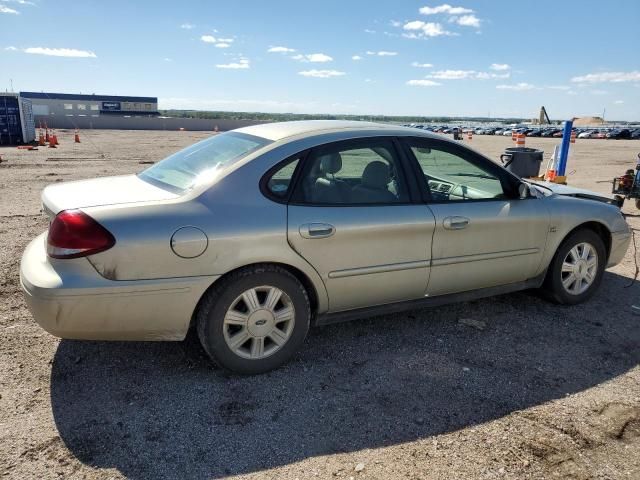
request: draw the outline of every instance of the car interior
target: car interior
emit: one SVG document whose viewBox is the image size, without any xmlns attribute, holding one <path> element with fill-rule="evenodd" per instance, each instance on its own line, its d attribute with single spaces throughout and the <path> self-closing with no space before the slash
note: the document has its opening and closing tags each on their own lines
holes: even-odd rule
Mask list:
<svg viewBox="0 0 640 480">
<path fill-rule="evenodd" d="M 322 148 L 310 153 L 300 181 L 296 198 L 305 203 L 323 205 L 343 205 L 404 203 L 409 199 L 406 186 L 399 177 L 396 156 L 385 145 L 338 150 Z M 455 153 L 437 148 L 412 145 L 411 150 L 423 173 L 431 201 L 439 202 L 473 200 L 503 199 L 508 197 L 499 178 Z M 269 178 L 267 187 L 275 197 L 285 198 L 300 157 L 280 169 Z"/>
<path fill-rule="evenodd" d="M 404 201 L 406 197 L 398 186 L 394 157 L 385 147 L 374 147 L 346 150 L 341 152 L 319 153 L 310 159 L 312 163 L 309 173 L 303 181 L 304 199 L 310 203 L 325 204 L 374 204 L 395 203 Z"/>
</svg>

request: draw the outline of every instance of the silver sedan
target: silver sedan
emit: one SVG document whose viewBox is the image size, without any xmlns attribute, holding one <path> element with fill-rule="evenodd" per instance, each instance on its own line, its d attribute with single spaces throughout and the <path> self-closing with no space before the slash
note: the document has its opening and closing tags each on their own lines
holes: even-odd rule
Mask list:
<svg viewBox="0 0 640 480">
<path fill-rule="evenodd" d="M 620 262 L 629 246 L 630 231 L 618 208 L 596 194 L 555 185 L 527 183 L 477 152 L 442 137 L 416 129 L 360 122 L 308 121 L 258 125 L 216 135 L 176 153 L 139 174 L 58 184 L 47 187 L 42 194 L 43 208 L 51 221 L 49 230 L 30 242 L 21 261 L 21 283 L 34 319 L 47 331 L 62 338 L 120 340 L 182 340 L 193 325 L 210 357 L 224 368 L 243 373 L 260 373 L 281 365 L 302 346 L 309 326 L 540 287 L 551 300 L 564 304 L 582 303 L 596 292 L 605 268 Z"/>
</svg>

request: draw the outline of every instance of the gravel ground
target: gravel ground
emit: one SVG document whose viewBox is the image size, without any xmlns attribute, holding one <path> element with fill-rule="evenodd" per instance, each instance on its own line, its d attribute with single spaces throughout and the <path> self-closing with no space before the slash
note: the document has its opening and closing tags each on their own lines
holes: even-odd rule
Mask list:
<svg viewBox="0 0 640 480">
<path fill-rule="evenodd" d="M 27 242 L 47 227 L 39 205 L 40 190 L 51 182 L 137 172 L 150 162 L 208 135 L 204 132 L 146 132 L 100 131 L 82 132 L 82 144 L 71 144 L 72 132 L 62 132 L 60 148 L 29 152 L 0 147 L 0 335 L 0 477 L 5 478 L 195 478 L 297 478 L 416 479 L 493 478 L 640 479 L 640 317 L 632 315 L 630 307 L 640 296 L 633 245 L 622 264 L 607 271 L 600 292 L 586 304 L 568 308 L 549 304 L 530 292 L 312 329 L 304 349 L 287 366 L 266 375 L 251 377 L 228 376 L 210 364 L 193 335 L 177 343 L 114 343 L 59 340 L 42 331 L 32 320 L 19 290 L 18 261 Z M 640 141 L 577 140 L 569 164 L 569 184 L 608 193 L 611 178 L 634 165 Z M 475 136 L 472 145 L 495 159 L 511 142 L 510 138 Z M 639 213 L 630 202 L 624 210 L 633 229 L 640 228 Z M 551 152 L 554 139 L 527 139 L 527 144 Z"/>
</svg>

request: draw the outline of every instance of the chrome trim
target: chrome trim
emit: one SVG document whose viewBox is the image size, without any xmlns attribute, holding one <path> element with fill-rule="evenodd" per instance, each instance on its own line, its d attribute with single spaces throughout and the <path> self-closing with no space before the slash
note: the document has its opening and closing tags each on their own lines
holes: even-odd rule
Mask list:
<svg viewBox="0 0 640 480">
<path fill-rule="evenodd" d="M 480 254 L 434 259 L 430 262 L 432 267 L 472 262 L 519 256 L 526 255 L 531 255 L 539 253 L 540 249 L 538 248 L 531 248 L 527 249 L 515 250 Z"/>
<path fill-rule="evenodd" d="M 427 260 L 422 261 L 406 262 L 386 265 L 379 265 L 368 267 L 364 267 L 333 271 L 328 274 L 329 278 L 341 278 L 362 275 L 407 270 L 429 267 L 431 263 Z"/>
</svg>

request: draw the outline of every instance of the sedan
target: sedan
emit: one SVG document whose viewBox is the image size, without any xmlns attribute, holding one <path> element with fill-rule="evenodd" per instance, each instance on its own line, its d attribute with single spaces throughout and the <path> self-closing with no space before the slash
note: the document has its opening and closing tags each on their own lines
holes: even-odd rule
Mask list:
<svg viewBox="0 0 640 480">
<path fill-rule="evenodd" d="M 630 139 L 631 137 L 631 133 L 629 129 L 621 129 L 617 130 L 613 130 L 608 133 L 607 132 L 606 138 L 609 139 Z"/>
<path fill-rule="evenodd" d="M 598 289 L 605 269 L 620 262 L 630 242 L 630 231 L 619 209 L 607 197 L 558 185 L 526 182 L 482 155 L 440 135 L 400 126 L 338 121 L 305 121 L 257 125 L 215 135 L 170 156 L 138 174 L 54 184 L 45 188 L 42 195 L 43 210 L 50 219 L 49 229 L 31 242 L 23 254 L 20 269 L 21 284 L 34 319 L 47 331 L 62 338 L 96 340 L 182 340 L 192 326 L 209 356 L 225 369 L 245 374 L 261 373 L 282 365 L 300 349 L 311 326 L 536 288 L 558 304 L 572 305 L 587 301 Z"/>
</svg>

